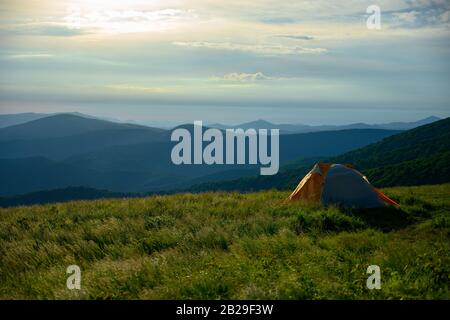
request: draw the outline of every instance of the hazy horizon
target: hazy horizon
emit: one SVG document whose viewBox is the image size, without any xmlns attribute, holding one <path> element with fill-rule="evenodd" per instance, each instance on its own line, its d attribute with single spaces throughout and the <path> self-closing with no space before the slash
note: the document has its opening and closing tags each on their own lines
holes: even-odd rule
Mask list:
<svg viewBox="0 0 450 320">
<path fill-rule="evenodd" d="M 102 120 L 114 122 L 125 123 L 138 124 L 150 126 L 158 126 L 162 128 L 172 128 L 176 126 L 191 123 L 187 121 L 175 121 L 165 120 L 157 121 L 147 120 L 149 121 L 134 119 L 123 119 L 110 117 L 107 115 L 98 115 L 82 113 L 78 111 L 56 112 L 54 113 L 38 112 L 31 111 L 33 112 L 5 113 L 0 112 L 0 116 L 11 116 L 25 114 L 44 114 L 49 116 L 61 114 L 72 114 L 91 117 Z M 282 122 L 271 121 L 266 119 L 258 118 L 231 123 L 230 122 L 212 121 L 204 121 L 203 125 L 211 125 L 215 124 L 217 125 L 234 126 L 252 122 L 263 121 L 269 122 L 273 124 L 286 125 L 295 125 L 318 126 L 334 126 L 332 125 L 340 126 L 361 123 L 371 125 L 379 125 L 399 122 L 402 123 L 416 122 L 430 118 L 437 118 L 442 119 L 446 117 L 438 117 L 434 115 L 429 115 L 425 117 L 408 120 L 380 122 L 363 121 L 336 123 L 310 123 L 300 122 L 290 118 L 290 121 Z"/>
</svg>

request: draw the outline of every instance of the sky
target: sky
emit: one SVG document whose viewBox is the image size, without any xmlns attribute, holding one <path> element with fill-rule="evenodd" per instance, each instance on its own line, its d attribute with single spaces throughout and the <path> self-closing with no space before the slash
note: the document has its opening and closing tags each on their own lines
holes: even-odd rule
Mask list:
<svg viewBox="0 0 450 320">
<path fill-rule="evenodd" d="M 70 0 L 1 0 L 0 8 L 0 114 L 27 112 L 80 112 L 97 116 L 151 123 L 184 123 L 199 120 L 232 124 L 259 119 L 281 123 L 340 124 L 355 122 L 377 123 L 396 121 L 412 121 L 432 115 L 450 117 L 450 1 L 446 0 L 297 0 L 164 0 L 160 1 Z M 381 8 L 381 29 L 368 29 L 366 23 L 368 16 L 367 7 L 375 4 Z"/>
</svg>

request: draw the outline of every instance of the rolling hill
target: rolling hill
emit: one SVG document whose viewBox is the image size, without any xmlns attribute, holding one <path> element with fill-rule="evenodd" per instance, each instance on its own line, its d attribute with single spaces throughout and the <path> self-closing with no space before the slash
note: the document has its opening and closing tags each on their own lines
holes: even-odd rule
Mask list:
<svg viewBox="0 0 450 320">
<path fill-rule="evenodd" d="M 72 136 L 85 133 L 106 130 L 112 130 L 131 129 L 129 128 L 151 130 L 155 132 L 162 132 L 163 130 L 136 125 L 116 123 L 112 122 L 79 116 L 71 114 L 58 114 L 56 115 L 42 118 L 25 123 L 0 129 L 0 141 L 10 140 L 30 140 L 51 139 Z"/>
<path fill-rule="evenodd" d="M 0 129 L 3 128 L 7 127 L 21 124 L 42 118 L 49 116 L 48 114 L 42 113 L 33 113 L 29 112 L 31 113 L 9 114 L 0 114 Z"/>
<path fill-rule="evenodd" d="M 60 160 L 78 154 L 85 153 L 115 145 L 132 144 L 151 141 L 167 140 L 167 131 L 160 129 L 147 127 L 136 125 L 122 124 L 101 120 L 88 118 L 71 114 L 61 114 L 33 121 L 23 124 L 2 129 L 0 129 L 0 158 L 45 157 L 54 160 Z"/>
<path fill-rule="evenodd" d="M 388 299 L 397 300 L 420 299 L 449 299 L 450 245 L 448 236 L 450 232 L 450 184 L 432 186 L 388 188 L 382 190 L 401 204 L 399 208 L 384 208 L 360 210 L 308 205 L 301 202 L 285 203 L 288 192 L 272 191 L 245 194 L 231 193 L 182 194 L 131 199 L 108 199 L 0 209 L 0 299 L 74 299 L 78 300 L 139 299 L 263 299 L 363 299 Z M 67 280 L 66 267 L 75 264 L 82 268 L 82 290 L 68 290 L 65 285 Z M 368 265 L 379 265 L 382 271 L 382 290 L 367 290 Z"/>
<path fill-rule="evenodd" d="M 0 195 L 5 196 L 9 196 L 46 190 L 79 186 L 87 186 L 99 189 L 108 189 L 113 191 L 138 192 L 135 188 L 146 181 L 151 180 L 151 174 L 135 172 L 101 172 L 78 167 L 59 162 L 55 162 L 41 157 L 32 157 L 34 158 L 11 159 L 0 159 L 0 179 L 2 182 L 0 185 Z"/>
<path fill-rule="evenodd" d="M 167 140 L 163 141 L 115 146 L 98 150 L 87 154 L 82 154 L 66 159 L 65 162 L 75 165 L 97 170 L 131 170 L 146 171 L 152 169 L 178 171 L 189 173 L 193 171 L 208 174 L 220 171 L 227 171 L 235 169 L 248 169 L 248 167 L 260 167 L 256 166 L 211 165 L 181 166 L 174 167 L 171 163 L 170 154 L 175 143 L 170 141 L 169 134 Z M 377 141 L 385 137 L 398 133 L 400 131 L 367 129 L 359 130 L 344 130 L 340 131 L 282 135 L 280 137 L 280 163 L 286 163 L 300 157 L 309 157 L 337 155 Z"/>
<path fill-rule="evenodd" d="M 137 144 L 147 142 L 167 141 L 165 132 L 158 129 L 146 128 L 127 128 L 120 127 L 118 128 L 101 130 L 83 133 L 70 136 L 40 139 L 36 140 L 29 139 L 0 141 L 0 158 L 17 158 L 41 156 L 54 160 L 63 160 L 69 157 L 100 150 L 111 146 Z"/>
</svg>

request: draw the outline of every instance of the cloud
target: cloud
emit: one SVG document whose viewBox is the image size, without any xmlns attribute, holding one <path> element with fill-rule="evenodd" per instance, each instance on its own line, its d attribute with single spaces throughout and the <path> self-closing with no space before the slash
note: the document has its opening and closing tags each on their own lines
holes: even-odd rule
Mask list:
<svg viewBox="0 0 450 320">
<path fill-rule="evenodd" d="M 165 8 L 154 10 L 124 5 L 120 8 L 109 7 L 106 2 L 101 6 L 80 5 L 67 8 L 65 12 L 61 12 L 53 16 L 47 15 L 44 16 L 18 17 L 12 20 L 4 20 L 9 21 L 9 25 L 3 23 L 1 27 L 1 33 L 8 35 L 54 36 L 69 37 L 95 33 L 118 34 L 149 32 L 170 30 L 180 26 L 184 23 L 193 21 L 197 16 L 190 10 Z"/>
<path fill-rule="evenodd" d="M 292 35 L 286 34 L 288 35 L 278 35 L 277 37 L 283 38 L 287 38 L 297 40 L 313 40 L 314 38 L 313 36 L 307 35 Z"/>
<path fill-rule="evenodd" d="M 29 53 L 25 53 L 8 55 L 7 54 L 6 59 L 18 60 L 31 59 L 46 59 L 54 57 L 54 55 L 46 53 L 35 53 L 31 52 Z"/>
<path fill-rule="evenodd" d="M 55 23 L 25 23 L 23 24 L 19 24 L 7 26 L 2 28 L 1 31 L 3 34 L 10 35 L 50 36 L 66 37 L 70 37 L 82 35 L 89 33 L 84 30 L 73 28 L 68 27 L 64 25 Z"/>
<path fill-rule="evenodd" d="M 277 44 L 243 44 L 223 42 L 222 43 L 210 42 L 173 42 L 174 45 L 183 46 L 183 47 L 200 48 L 213 49 L 220 50 L 239 51 L 248 52 L 256 54 L 267 55 L 271 56 L 274 55 L 285 55 L 308 54 L 321 54 L 327 52 L 327 49 L 321 48 L 315 48 L 296 46 L 289 46 Z"/>
<path fill-rule="evenodd" d="M 450 21 L 450 3 L 446 0 L 417 0 L 409 2 L 409 6 L 400 10 L 386 11 L 382 18 L 386 20 L 393 28 L 413 28 L 438 27 L 448 28 Z"/>
<path fill-rule="evenodd" d="M 411 23 L 415 22 L 419 13 L 420 12 L 414 11 L 409 11 L 411 12 L 406 12 L 394 13 L 393 16 L 394 18 L 398 19 L 403 22 L 410 23 Z"/>
<path fill-rule="evenodd" d="M 250 83 L 225 83 L 227 84 L 222 84 L 217 87 L 228 89 L 232 89 L 247 88 L 254 87 L 254 84 Z"/>
<path fill-rule="evenodd" d="M 445 12 L 444 12 L 440 15 L 439 19 L 442 23 L 449 24 L 450 22 L 450 10 Z"/>
<path fill-rule="evenodd" d="M 73 8 L 70 13 L 63 18 L 68 27 L 75 29 L 91 29 L 108 33 L 133 33 L 159 31 L 172 29 L 184 22 L 190 21 L 196 17 L 191 10 L 172 9 L 168 8 L 159 10 L 115 10 L 111 9 L 97 10 L 83 10 L 80 8 Z"/>
<path fill-rule="evenodd" d="M 258 72 L 254 73 L 232 73 L 226 74 L 222 77 L 218 77 L 214 78 L 214 80 L 218 80 L 234 82 L 253 82 L 260 81 L 269 80 L 274 79 L 265 75 L 261 72 Z"/>
</svg>

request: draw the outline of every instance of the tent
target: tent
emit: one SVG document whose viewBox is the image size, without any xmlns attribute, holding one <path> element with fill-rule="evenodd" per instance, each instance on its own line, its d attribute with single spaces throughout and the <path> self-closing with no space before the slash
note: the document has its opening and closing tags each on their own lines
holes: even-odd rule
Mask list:
<svg viewBox="0 0 450 320">
<path fill-rule="evenodd" d="M 372 186 L 369 182 L 366 177 L 356 170 L 349 164 L 336 164 L 316 163 L 312 169 L 300 182 L 289 198 L 290 201 L 299 200 L 316 203 L 321 203 L 325 205 L 335 204 L 347 207 L 362 208 L 369 208 L 382 207 L 392 205 L 398 205 L 397 203 Z"/>
</svg>

